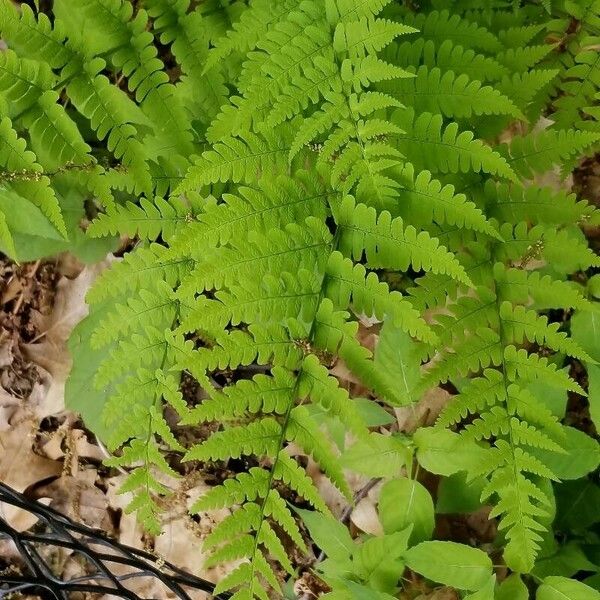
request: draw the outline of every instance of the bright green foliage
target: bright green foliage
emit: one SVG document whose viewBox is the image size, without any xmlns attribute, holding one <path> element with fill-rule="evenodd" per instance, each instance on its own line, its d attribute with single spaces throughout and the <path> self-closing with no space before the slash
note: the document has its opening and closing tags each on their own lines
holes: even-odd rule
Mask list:
<svg viewBox="0 0 600 600">
<path fill-rule="evenodd" d="M 464 477 L 498 522 L 497 555 L 513 573 L 536 576 L 558 544 L 552 531 L 559 480 L 594 469 L 597 443 L 583 432 L 563 426 L 555 398 L 587 393 L 569 374 L 566 360 L 583 362 L 590 372 L 590 391 L 598 389 L 596 352 L 577 323 L 595 311 L 594 294 L 578 285 L 600 262 L 577 226 L 600 222 L 595 208 L 571 192 L 537 183 L 551 170 L 567 176 L 580 158 L 598 149 L 598 1 L 445 3 L 435 0 L 413 3 L 384 0 L 249 0 L 193 2 L 189 0 L 55 0 L 52 19 L 0 0 L 0 33 L 10 49 L 0 55 L 0 245 L 17 256 L 21 222 L 6 207 L 21 201 L 59 237 L 72 235 L 61 212 L 69 193 L 94 208 L 88 237 L 127 236 L 137 244 L 100 277 L 87 296 L 92 312 L 79 331 L 72 389 L 104 402 L 89 412 L 89 426 L 101 432 L 117 465 L 131 470 L 123 491 L 134 492 L 131 507 L 147 527 L 157 532 L 177 456 L 195 466 L 235 460 L 237 471 L 196 501 L 192 513 L 234 509 L 207 537 L 208 565 L 239 561 L 217 587 L 237 600 L 281 598 L 283 579 L 295 576 L 290 547 L 306 552 L 308 543 L 293 508 L 301 501 L 315 510 L 299 512 L 317 546 L 329 556 L 321 574 L 333 588 L 328 598 L 394 598 L 405 566 L 434 582 L 458 588 L 466 598 L 492 598 L 496 584 L 489 557 L 481 549 L 428 539 L 434 528 L 433 499 L 413 475 L 413 454 L 423 468 L 438 475 Z M 380 498 L 384 535 L 353 540 L 345 526 L 333 520 L 315 484 L 290 449 L 309 456 L 344 498 L 352 498 L 345 468 L 391 479 Z M 364 404 L 334 374 L 344 371 L 382 404 L 414 405 L 428 389 L 444 383 L 453 393 L 433 427 L 417 429 L 412 441 L 375 429 Z M 374 353 L 359 341 L 359 323 L 385 323 Z M 539 596 L 582 588 L 546 577 Z M 200 385 L 197 399 L 182 395 L 182 377 Z M 180 436 L 181 427 L 203 432 L 203 437 Z"/>
</svg>

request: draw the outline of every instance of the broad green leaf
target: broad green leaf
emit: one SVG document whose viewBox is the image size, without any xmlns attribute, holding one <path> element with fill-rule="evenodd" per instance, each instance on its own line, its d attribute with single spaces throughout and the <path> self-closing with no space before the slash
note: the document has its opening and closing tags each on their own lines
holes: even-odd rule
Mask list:
<svg viewBox="0 0 600 600">
<path fill-rule="evenodd" d="M 532 572 L 537 577 L 541 579 L 547 576 L 554 575 L 569 577 L 573 576 L 580 571 L 592 571 L 597 570 L 595 566 L 587 557 L 580 546 L 577 542 L 571 542 L 564 545 L 560 545 L 557 550 L 553 555 L 545 557 L 537 561 Z"/>
<path fill-rule="evenodd" d="M 564 418 L 568 398 L 567 391 L 548 384 L 541 379 L 528 382 L 526 389 L 530 391 L 535 397 L 539 401 L 547 407 L 551 411 L 553 415 L 560 419 Z"/>
<path fill-rule="evenodd" d="M 89 315 L 80 322 L 74 329 L 68 341 L 68 347 L 73 361 L 71 370 L 65 385 L 65 404 L 67 408 L 80 414 L 87 427 L 101 439 L 107 439 L 108 435 L 102 416 L 105 403 L 115 388 L 112 384 L 109 389 L 97 390 L 93 384 L 94 377 L 107 352 L 111 352 L 117 344 L 98 350 L 92 349 L 89 342 L 92 333 L 114 307 L 114 299 L 109 299 L 103 303 L 94 306 Z"/>
<path fill-rule="evenodd" d="M 404 531 L 382 536 L 371 537 L 356 548 L 354 555 L 354 573 L 363 581 L 367 583 L 374 589 L 381 592 L 394 592 L 404 567 L 401 557 L 407 549 L 410 532 L 410 527 Z"/>
<path fill-rule="evenodd" d="M 463 600 L 495 600 L 495 594 L 494 596 L 495 589 L 496 577 L 494 573 L 482 588 L 475 592 L 467 595 L 463 597 Z"/>
<path fill-rule="evenodd" d="M 11 258 L 16 259 L 16 251 L 13 238 L 10 230 L 7 224 L 5 214 L 0 210 L 0 249 L 4 249 L 5 253 Z"/>
<path fill-rule="evenodd" d="M 102 259 L 110 252 L 118 247 L 119 239 L 114 237 L 105 237 L 93 238 L 89 236 L 82 230 L 81 225 L 85 215 L 84 206 L 84 197 L 75 190 L 67 190 L 65 194 L 57 194 L 69 237 L 66 241 L 56 232 L 52 235 L 43 234 L 45 230 L 31 227 L 26 230 L 21 230 L 15 234 L 15 240 L 18 256 L 23 260 L 32 260 L 42 257 L 54 255 L 68 251 L 85 263 L 97 262 Z M 53 229 L 48 223 L 47 227 Z"/>
<path fill-rule="evenodd" d="M 345 468 L 374 477 L 397 477 L 410 458 L 410 452 L 403 440 L 397 436 L 386 436 L 381 434 L 371 433 L 367 439 L 358 441 L 343 453 L 341 457 L 341 463 Z"/>
<path fill-rule="evenodd" d="M 364 585 L 351 581 L 345 581 L 343 584 L 343 589 L 338 589 L 321 596 L 322 600 L 396 600 L 395 597 L 385 593 L 376 591 Z"/>
<path fill-rule="evenodd" d="M 578 581 L 562 577 L 550 576 L 545 578 L 541 586 L 537 589 L 536 600 L 600 600 L 600 592 Z"/>
<path fill-rule="evenodd" d="M 597 299 L 600 299 L 600 274 L 596 274 L 591 277 L 588 281 L 587 285 L 587 289 L 590 295 Z"/>
<path fill-rule="evenodd" d="M 420 369 L 419 346 L 410 336 L 410 335 L 394 325 L 390 320 L 386 320 L 381 330 L 379 340 L 375 350 L 375 363 L 390 381 L 391 385 L 396 388 L 402 405 L 410 404 L 418 400 L 414 396 L 414 389 L 420 377 Z"/>
<path fill-rule="evenodd" d="M 513 573 L 500 584 L 497 590 L 495 600 L 528 600 L 529 594 L 527 587 L 518 574 Z"/>
<path fill-rule="evenodd" d="M 424 427 L 415 432 L 413 440 L 417 448 L 417 458 L 420 465 L 431 473 L 448 476 L 461 471 L 468 471 L 478 466 L 486 456 L 486 451 L 475 443 L 467 440 L 463 437 L 446 429 L 442 429 L 431 427 Z"/>
<path fill-rule="evenodd" d="M 365 422 L 368 427 L 376 427 L 393 423 L 396 419 L 382 407 L 374 401 L 366 398 L 355 398 L 351 400 L 355 405 L 357 410 Z"/>
<path fill-rule="evenodd" d="M 0 250 L 15 260 L 24 261 L 37 259 L 45 255 L 36 251 L 35 243 L 56 243 L 69 244 L 51 224 L 38 207 L 25 198 L 10 189 L 0 186 Z M 28 244 L 23 243 L 24 239 L 30 240 Z"/>
<path fill-rule="evenodd" d="M 0 186 L 0 211 L 5 214 L 7 224 L 13 233 L 23 234 L 57 240 L 63 240 L 62 236 L 51 224 L 39 208 L 27 199 L 21 196 L 12 190 Z"/>
<path fill-rule="evenodd" d="M 582 530 L 600 521 L 600 486 L 587 478 L 574 481 L 567 481 L 555 486 L 555 492 L 557 503 L 557 515 L 555 523 L 555 528 L 560 531 L 576 530 Z"/>
<path fill-rule="evenodd" d="M 334 559 L 344 559 L 349 557 L 354 552 L 355 546 L 346 526 L 334 518 L 318 512 L 295 508 L 296 512 L 300 515 L 307 527 L 315 544 L 328 556 Z"/>
<path fill-rule="evenodd" d="M 565 454 L 538 449 L 532 451 L 544 464 L 550 468 L 559 479 L 568 480 L 578 479 L 597 468 L 600 463 L 600 444 L 594 439 L 579 430 L 572 427 L 564 427 L 566 438 L 561 444 L 567 452 Z"/>
<path fill-rule="evenodd" d="M 387 482 L 381 490 L 379 500 L 379 517 L 385 532 L 390 533 L 401 531 L 412 525 L 413 527 L 410 537 L 411 545 L 430 539 L 435 525 L 433 502 L 431 496 L 424 486 L 414 479 L 403 478 Z"/>
<path fill-rule="evenodd" d="M 319 572 L 329 581 L 337 581 L 351 578 L 354 572 L 355 568 L 350 556 L 348 555 L 343 558 L 336 559 L 330 558 L 324 559 L 317 567 Z"/>
<path fill-rule="evenodd" d="M 588 400 L 590 416 L 595 426 L 597 431 L 600 431 L 600 365 L 587 364 L 588 382 Z"/>
<path fill-rule="evenodd" d="M 478 590 L 487 584 L 492 574 L 492 563 L 488 555 L 481 550 L 457 543 L 444 541 L 425 541 L 408 550 L 405 556 L 407 566 L 418 573 L 433 581 L 459 589 L 468 590 Z"/>
<path fill-rule="evenodd" d="M 485 478 L 479 478 L 469 481 L 465 472 L 459 472 L 444 478 L 440 481 L 437 492 L 436 510 L 437 514 L 468 513 L 477 510 L 481 507 L 481 495 L 486 484 Z"/>
<path fill-rule="evenodd" d="M 572 336 L 591 357 L 600 362 L 600 312 L 582 311 L 578 311 L 571 317 L 571 332 Z"/>
</svg>

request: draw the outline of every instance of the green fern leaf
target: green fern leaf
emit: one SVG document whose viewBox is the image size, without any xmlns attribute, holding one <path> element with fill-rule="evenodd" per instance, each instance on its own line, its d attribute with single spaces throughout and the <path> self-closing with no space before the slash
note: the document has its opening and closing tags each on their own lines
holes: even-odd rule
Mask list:
<svg viewBox="0 0 600 600">
<path fill-rule="evenodd" d="M 418 233 L 412 225 L 405 228 L 401 218 L 392 219 L 389 213 L 383 212 L 378 215 L 374 209 L 361 204 L 356 205 L 351 197 L 347 197 L 339 207 L 337 219 L 341 230 L 339 245 L 341 252 L 346 255 L 351 255 L 356 261 L 365 256 L 369 268 L 388 268 L 404 271 L 411 265 L 416 270 L 422 269 L 436 273 L 446 274 L 467 285 L 472 285 L 470 280 L 457 260 L 434 238 L 430 238 L 426 232 Z"/>
<path fill-rule="evenodd" d="M 260 137 L 249 133 L 242 137 L 224 139 L 211 150 L 203 153 L 202 157 L 195 165 L 191 167 L 185 182 L 178 188 L 177 193 L 197 188 L 207 184 L 221 181 L 252 182 L 262 173 L 279 172 L 285 171 L 286 167 L 285 159 L 289 148 L 282 141 L 281 137 Z"/>
<path fill-rule="evenodd" d="M 443 116 L 425 112 L 415 117 L 414 111 L 399 109 L 393 113 L 392 119 L 405 133 L 398 137 L 398 148 L 404 154 L 409 154 L 416 168 L 424 168 L 436 173 L 483 172 L 497 175 L 515 182 L 518 178 L 506 159 L 479 140 L 474 139 L 474 134 L 468 130 L 460 132 L 457 123 L 451 123 L 443 129 Z"/>
<path fill-rule="evenodd" d="M 54 190 L 50 185 L 50 180 L 43 172 L 43 167 L 36 162 L 36 156 L 30 151 L 26 149 L 26 141 L 18 136 L 14 129 L 11 120 L 5 116 L 0 122 L 0 165 L 15 175 L 11 185 L 15 192 L 24 197 L 37 206 L 48 219 L 66 239 L 67 234 L 59 203 Z"/>
<path fill-rule="evenodd" d="M 592 145 L 600 140 L 600 134 L 591 132 L 572 130 L 545 130 L 539 133 L 534 133 L 524 136 L 514 136 L 509 145 L 504 145 L 500 149 L 513 169 L 523 177 L 532 177 L 534 173 L 542 173 L 551 169 L 554 165 L 572 161 L 574 156 L 578 156 Z"/>
<path fill-rule="evenodd" d="M 484 86 L 478 81 L 470 80 L 466 74 L 457 75 L 452 71 L 443 72 L 437 67 L 430 68 L 421 65 L 416 71 L 414 79 L 404 79 L 399 82 L 396 93 L 397 97 L 405 104 L 412 107 L 418 112 L 441 112 L 445 117 L 458 118 L 468 118 L 474 115 L 508 115 L 524 120 L 524 116 L 511 100 L 496 89 L 490 86 Z"/>
</svg>

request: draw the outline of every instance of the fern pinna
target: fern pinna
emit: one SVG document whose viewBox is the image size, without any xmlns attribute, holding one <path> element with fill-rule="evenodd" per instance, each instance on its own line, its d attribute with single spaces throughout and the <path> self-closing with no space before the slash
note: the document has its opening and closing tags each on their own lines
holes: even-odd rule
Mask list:
<svg viewBox="0 0 600 600">
<path fill-rule="evenodd" d="M 418 459 L 427 442 L 467 449 L 473 460 L 456 467 L 488 482 L 483 492 L 504 537 L 504 561 L 515 573 L 530 573 L 551 532 L 554 471 L 544 456 L 569 452 L 565 428 L 545 404 L 540 383 L 579 394 L 586 393 L 562 368 L 566 355 L 591 364 L 594 360 L 551 319 L 551 309 L 591 308 L 568 275 L 600 264 L 576 225 L 599 221 L 596 211 L 573 194 L 536 184 L 541 174 L 560 168 L 566 175 L 582 154 L 595 151 L 600 141 L 592 105 L 598 84 L 584 31 L 595 32 L 594 1 L 568 2 L 551 21 L 541 3 L 506 8 L 504 2 L 460 2 L 452 13 L 433 0 L 417 10 L 388 0 L 294 0 L 190 3 L 186 0 L 54 2 L 54 20 L 2 1 L 2 37 L 8 42 L 0 84 L 10 109 L 2 124 L 11 149 L 3 164 L 8 173 L 39 173 L 2 188 L 35 199 L 55 225 L 60 228 L 60 194 L 69 184 L 100 201 L 101 212 L 88 227 L 89 237 L 126 234 L 139 242 L 98 279 L 88 296 L 92 314 L 76 331 L 71 344 L 85 346 L 86 365 L 77 362 L 67 391 L 74 407 L 82 390 L 103 404 L 100 432 L 115 456 L 108 463 L 131 470 L 123 490 L 135 493 L 132 505 L 148 529 L 159 532 L 161 505 L 177 483 L 176 461 L 204 464 L 244 457 L 248 466 L 197 500 L 192 513 L 235 508 L 206 538 L 210 565 L 235 560 L 237 565 L 217 586 L 241 599 L 278 597 L 282 578 L 294 571 L 286 549 L 292 543 L 306 550 L 305 538 L 287 500 L 296 496 L 325 514 L 329 511 L 294 452 L 309 454 L 343 495 L 351 494 L 335 449 L 314 417 L 316 407 L 340 421 L 353 438 L 370 444 L 373 438 L 359 409 L 327 368 L 337 356 L 380 400 L 397 406 L 448 380 L 457 391 L 434 427 L 421 429 L 415 437 Z M 390 322 L 417 340 L 424 362 L 421 381 L 407 395 L 377 364 L 356 337 L 360 317 Z M 182 374 L 197 381 L 202 391 L 193 403 L 179 390 Z M 205 439 L 185 444 L 177 425 L 198 429 L 204 422 Z M 167 45 L 175 65 L 164 65 L 157 50 Z M 408 274 L 408 286 L 387 284 L 397 272 Z M 568 15 L 582 25 L 573 34 Z M 29 126 L 27 141 L 16 134 Z M 51 153 L 44 141 L 53 132 Z M 556 41 L 561 30 L 570 43 Z"/>
</svg>

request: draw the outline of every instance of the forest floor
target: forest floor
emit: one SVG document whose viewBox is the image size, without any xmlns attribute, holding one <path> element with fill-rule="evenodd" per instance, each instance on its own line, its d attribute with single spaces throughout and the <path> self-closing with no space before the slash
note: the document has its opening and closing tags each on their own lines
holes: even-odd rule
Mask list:
<svg viewBox="0 0 600 600">
<path fill-rule="evenodd" d="M 193 520 L 187 513 L 186 506 L 213 482 L 201 473 L 185 477 L 185 484 L 165 517 L 163 535 L 156 537 L 147 536 L 137 524 L 134 516 L 123 511 L 129 499 L 117 492 L 126 474 L 102 465 L 108 453 L 100 442 L 87 430 L 77 415 L 64 408 L 64 387 L 70 364 L 67 341 L 72 328 L 86 315 L 85 293 L 97 275 L 106 265 L 84 266 L 66 254 L 53 260 L 18 265 L 0 256 L 0 481 L 23 493 L 30 499 L 40 500 L 77 521 L 99 529 L 125 544 L 146 550 L 195 574 L 215 580 L 222 574 L 217 571 L 201 572 L 201 539 L 211 528 L 211 522 Z M 351 511 L 323 476 L 315 471 L 314 479 L 335 513 L 348 519 L 353 530 L 376 534 L 382 530 L 375 511 L 379 486 L 359 476 L 352 483 L 359 500 Z M 487 510 L 464 515 L 446 515 L 437 522 L 437 538 L 466 542 L 489 543 L 495 535 L 494 524 L 487 519 Z M 412 425 L 430 423 L 450 396 L 446 391 L 438 389 L 425 396 L 414 410 L 402 409 L 396 411 L 398 430 L 409 430 Z M 600 205 L 600 156 L 583 163 L 573 176 L 573 187 L 586 199 Z M 81 565 L 71 551 L 54 549 L 50 558 L 58 573 L 76 576 Z M 0 503 L 0 516 L 22 532 L 34 526 L 37 519 L 29 514 Z M 0 541 L 0 576 L 23 569 L 13 545 Z M 428 590 L 420 581 L 414 581 L 410 599 L 453 600 L 456 593 L 449 589 Z M 567 419 L 584 429 L 589 420 L 585 403 L 569 403 Z M 361 390 L 339 363 L 333 370 L 334 374 L 358 396 Z M 169 598 L 164 592 L 149 587 L 147 581 L 133 589 L 140 597 Z M 600 251 L 600 229 L 585 231 L 595 250 Z M 374 345 L 376 338 L 376 329 L 363 328 L 363 344 Z M 306 574 L 303 584 L 316 593 L 316 583 Z M 297 557 L 298 567 L 309 566 L 305 558 Z M 82 594 L 81 599 L 100 596 Z M 437 482 L 428 480 L 427 485 L 434 487 Z M 212 479 L 220 479 L 214 472 Z"/>
</svg>

